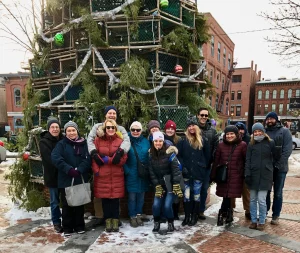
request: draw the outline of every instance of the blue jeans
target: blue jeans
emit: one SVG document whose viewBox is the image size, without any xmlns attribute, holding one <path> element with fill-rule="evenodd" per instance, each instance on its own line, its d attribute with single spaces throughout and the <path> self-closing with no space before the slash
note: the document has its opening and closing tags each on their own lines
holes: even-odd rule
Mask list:
<svg viewBox="0 0 300 253">
<path fill-rule="evenodd" d="M 259 223 L 264 225 L 266 216 L 267 208 L 266 202 L 267 190 L 262 191 L 254 190 L 250 190 L 250 208 L 251 220 L 253 223 L 257 223 L 257 202 L 259 206 Z"/>
<path fill-rule="evenodd" d="M 185 190 L 184 191 L 184 202 L 187 202 L 192 201 L 192 195 L 195 202 L 200 202 L 200 194 L 202 186 L 202 182 L 198 180 L 192 180 L 192 181 L 188 179 L 184 179 Z"/>
<path fill-rule="evenodd" d="M 137 216 L 137 214 L 142 214 L 142 211 L 144 203 L 144 194 L 146 193 L 142 192 L 143 193 L 128 192 L 128 205 L 129 215 L 131 218 Z"/>
<path fill-rule="evenodd" d="M 206 170 L 206 172 L 205 177 L 202 183 L 202 185 L 200 193 L 200 212 L 203 213 L 205 211 L 207 195 L 207 193 L 210 183 L 209 185 L 211 170 L 210 168 Z"/>
<path fill-rule="evenodd" d="M 274 193 L 272 209 L 272 217 L 279 217 L 282 208 L 283 196 L 283 189 L 287 172 L 283 172 L 279 171 L 276 169 L 274 169 L 273 178 L 273 187 Z M 267 211 L 271 210 L 270 209 L 271 204 L 270 195 L 270 191 L 268 191 L 267 198 L 266 197 L 267 207 Z"/>
<path fill-rule="evenodd" d="M 50 201 L 51 215 L 52 222 L 54 225 L 61 224 L 61 218 L 60 203 L 59 192 L 58 188 L 49 188 L 50 197 Z"/>
<path fill-rule="evenodd" d="M 153 216 L 156 217 L 160 217 L 161 215 L 161 207 L 163 207 L 163 212 L 164 216 L 166 216 L 165 218 L 169 219 L 173 219 L 174 218 L 172 206 L 173 202 L 174 194 L 171 192 L 165 192 L 161 198 L 157 197 L 154 198 L 153 207 L 152 205 Z"/>
</svg>

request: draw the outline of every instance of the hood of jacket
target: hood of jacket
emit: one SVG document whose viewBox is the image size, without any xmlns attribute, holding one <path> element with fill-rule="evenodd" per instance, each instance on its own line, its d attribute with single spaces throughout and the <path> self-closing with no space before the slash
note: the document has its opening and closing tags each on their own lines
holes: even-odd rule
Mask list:
<svg viewBox="0 0 300 253">
<path fill-rule="evenodd" d="M 40 135 L 41 139 L 47 139 L 51 141 L 56 140 L 60 140 L 64 137 L 62 133 L 59 134 L 58 138 L 55 137 L 51 135 L 49 131 L 43 131 Z"/>
</svg>

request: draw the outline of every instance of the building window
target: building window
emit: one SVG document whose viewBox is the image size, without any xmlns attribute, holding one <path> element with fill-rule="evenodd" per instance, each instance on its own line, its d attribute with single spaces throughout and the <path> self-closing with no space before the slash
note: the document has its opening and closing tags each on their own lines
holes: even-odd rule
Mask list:
<svg viewBox="0 0 300 253">
<path fill-rule="evenodd" d="M 233 90 L 231 93 L 231 100 L 235 100 L 235 92 Z"/>
<path fill-rule="evenodd" d="M 300 89 L 297 89 L 296 92 L 296 97 L 300 97 Z"/>
<path fill-rule="evenodd" d="M 228 54 L 228 70 L 230 70 L 231 66 L 231 56 L 232 55 Z"/>
<path fill-rule="evenodd" d="M 216 87 L 217 88 L 219 88 L 219 84 L 220 74 L 217 74 Z"/>
<path fill-rule="evenodd" d="M 277 90 L 273 90 L 272 98 L 275 99 L 277 98 Z"/>
<path fill-rule="evenodd" d="M 21 92 L 19 88 L 15 88 L 14 91 L 14 98 L 15 106 L 21 106 Z"/>
<path fill-rule="evenodd" d="M 264 113 L 265 115 L 269 112 L 268 105 L 269 104 L 265 104 L 264 107 Z"/>
<path fill-rule="evenodd" d="M 272 104 L 272 111 L 276 112 L 276 104 Z"/>
<path fill-rule="evenodd" d="M 258 92 L 258 96 L 257 97 L 258 99 L 262 99 L 262 91 L 260 89 Z"/>
<path fill-rule="evenodd" d="M 211 55 L 213 58 L 214 54 L 214 36 L 211 36 Z"/>
<path fill-rule="evenodd" d="M 289 104 L 287 104 L 286 109 L 288 115 L 289 108 Z"/>
<path fill-rule="evenodd" d="M 288 92 L 288 98 L 291 98 L 292 96 L 292 89 L 289 89 Z"/>
<path fill-rule="evenodd" d="M 218 109 L 219 98 L 219 94 L 216 95 L 215 105 L 215 109 Z"/>
<path fill-rule="evenodd" d="M 284 98 L 284 90 L 282 88 L 280 91 L 280 97 L 281 99 Z"/>
<path fill-rule="evenodd" d="M 259 115 L 261 114 L 261 109 L 262 105 L 260 104 L 257 105 L 256 114 Z"/>
<path fill-rule="evenodd" d="M 231 106 L 230 111 L 230 115 L 232 115 L 233 117 L 234 113 L 234 106 Z"/>
<path fill-rule="evenodd" d="M 269 90 L 266 90 L 265 95 L 265 99 L 269 99 L 269 94 L 270 94 Z"/>
<path fill-rule="evenodd" d="M 242 98 L 242 93 L 243 92 L 239 91 L 237 93 L 237 100 L 241 100 Z"/>
<path fill-rule="evenodd" d="M 218 42 L 218 50 L 217 59 L 219 63 L 220 61 L 221 47 L 221 43 L 219 42 Z"/>
<path fill-rule="evenodd" d="M 226 48 L 224 48 L 223 51 L 223 65 L 225 68 L 226 64 Z"/>
<path fill-rule="evenodd" d="M 229 112 L 228 109 L 229 111 L 228 105 L 229 107 L 229 100 L 227 97 L 226 102 L 226 109 L 225 114 L 228 115 L 229 113 Z"/>
<path fill-rule="evenodd" d="M 236 116 L 241 116 L 241 106 L 237 106 L 236 109 Z"/>
<path fill-rule="evenodd" d="M 242 75 L 233 75 L 232 78 L 232 82 L 234 83 L 238 83 L 242 82 Z"/>
<path fill-rule="evenodd" d="M 210 72 L 210 81 L 212 84 L 213 80 L 213 69 L 211 69 Z"/>
<path fill-rule="evenodd" d="M 283 113 L 283 104 L 279 104 L 279 114 L 282 115 Z"/>
<path fill-rule="evenodd" d="M 225 79 L 223 75 L 222 80 L 222 92 L 225 88 Z"/>
</svg>

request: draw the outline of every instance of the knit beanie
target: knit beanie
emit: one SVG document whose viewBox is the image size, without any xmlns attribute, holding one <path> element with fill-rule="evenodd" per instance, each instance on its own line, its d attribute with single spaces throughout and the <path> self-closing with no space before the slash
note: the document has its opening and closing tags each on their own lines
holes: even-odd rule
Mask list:
<svg viewBox="0 0 300 253">
<path fill-rule="evenodd" d="M 194 116 L 187 118 L 186 126 L 187 128 L 191 125 L 198 125 L 198 122 L 196 117 Z"/>
<path fill-rule="evenodd" d="M 274 112 L 270 112 L 266 115 L 266 119 L 270 117 L 270 118 L 274 118 L 277 122 L 278 120 L 278 115 Z"/>
<path fill-rule="evenodd" d="M 136 129 L 141 129 L 142 131 L 142 124 L 140 122 L 136 121 L 135 121 L 131 124 L 130 129 L 130 130 L 134 127 L 138 128 Z"/>
<path fill-rule="evenodd" d="M 164 134 L 162 132 L 158 131 L 156 132 L 154 132 L 153 135 L 153 141 L 160 139 L 164 141 Z"/>
<path fill-rule="evenodd" d="M 156 120 L 150 120 L 149 124 L 148 122 L 148 126 L 147 126 L 149 131 L 152 129 L 150 128 L 156 127 L 160 129 L 160 123 Z"/>
<path fill-rule="evenodd" d="M 54 123 L 58 124 L 60 129 L 61 127 L 61 126 L 57 118 L 53 117 L 52 117 L 48 119 L 47 124 L 47 130 L 49 130 L 50 126 Z"/>
<path fill-rule="evenodd" d="M 242 122 L 238 122 L 234 125 L 239 129 L 247 130 L 245 128 L 245 126 Z"/>
<path fill-rule="evenodd" d="M 165 130 L 171 128 L 175 130 L 176 132 L 176 123 L 173 121 L 172 120 L 168 120 L 166 123 L 164 128 Z"/>
<path fill-rule="evenodd" d="M 110 109 L 111 111 L 111 109 L 116 111 L 117 114 L 117 110 L 116 107 L 115 107 L 112 105 L 108 106 L 106 106 L 104 111 L 105 113 L 104 112 L 105 116 Z"/>
<path fill-rule="evenodd" d="M 79 134 L 79 129 L 77 124 L 75 122 L 71 121 L 67 122 L 64 126 L 64 132 L 66 132 L 67 128 L 70 127 L 74 127 L 77 131 Z"/>
<path fill-rule="evenodd" d="M 265 129 L 263 125 L 262 124 L 258 122 L 259 123 L 255 123 L 252 127 L 252 133 L 256 130 L 260 130 L 265 133 Z"/>
<path fill-rule="evenodd" d="M 237 127 L 233 125 L 229 125 L 227 126 L 226 126 L 224 130 L 224 134 L 226 135 L 226 133 L 233 132 L 237 135 L 235 136 L 238 136 L 239 132 Z"/>
</svg>

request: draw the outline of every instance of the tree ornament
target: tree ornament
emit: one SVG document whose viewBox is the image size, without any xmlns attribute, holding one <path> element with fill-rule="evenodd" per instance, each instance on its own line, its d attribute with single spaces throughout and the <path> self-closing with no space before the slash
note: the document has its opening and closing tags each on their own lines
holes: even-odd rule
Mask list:
<svg viewBox="0 0 300 253">
<path fill-rule="evenodd" d="M 64 44 L 64 37 L 62 33 L 57 33 L 54 37 L 54 41 L 57 46 L 63 46 Z"/>
<path fill-rule="evenodd" d="M 31 152 L 27 152 L 27 151 L 23 153 L 22 157 L 24 161 L 27 161 L 29 159 L 30 153 Z"/>
<path fill-rule="evenodd" d="M 177 74 L 181 74 L 183 70 L 182 66 L 180 65 L 176 65 L 174 69 L 174 72 Z"/>
<path fill-rule="evenodd" d="M 169 1 L 167 0 L 160 0 L 160 7 L 163 8 L 168 8 L 169 6 Z"/>
</svg>

